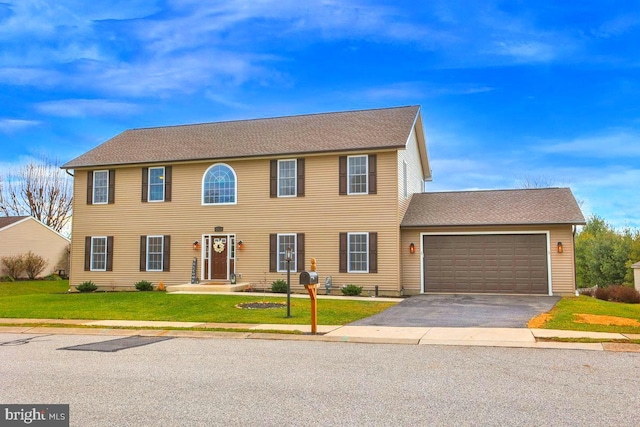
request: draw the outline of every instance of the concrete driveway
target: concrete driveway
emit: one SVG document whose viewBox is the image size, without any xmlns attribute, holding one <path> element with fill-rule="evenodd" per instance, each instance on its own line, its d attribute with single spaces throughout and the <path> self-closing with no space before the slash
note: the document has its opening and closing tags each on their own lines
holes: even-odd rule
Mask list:
<svg viewBox="0 0 640 427">
<path fill-rule="evenodd" d="M 360 326 L 437 327 L 475 327 L 526 328 L 526 322 L 541 313 L 549 311 L 561 298 L 553 296 L 530 296 L 466 295 L 459 294 L 451 295 L 430 294 L 413 296 L 379 314 L 352 323 L 349 325 Z"/>
</svg>

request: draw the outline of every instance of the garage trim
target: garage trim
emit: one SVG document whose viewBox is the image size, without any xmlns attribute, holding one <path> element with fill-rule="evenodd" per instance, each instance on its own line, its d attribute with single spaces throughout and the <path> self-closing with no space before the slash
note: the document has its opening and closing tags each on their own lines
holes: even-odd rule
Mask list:
<svg viewBox="0 0 640 427">
<path fill-rule="evenodd" d="M 425 293 L 425 265 L 424 261 L 425 255 L 423 244 L 424 240 L 424 236 L 432 236 L 437 235 L 441 236 L 454 235 L 507 235 L 530 234 L 542 234 L 546 235 L 547 272 L 548 288 L 548 295 L 553 296 L 551 255 L 550 248 L 551 247 L 550 234 L 550 230 L 524 231 L 526 230 L 518 231 L 505 230 L 499 231 L 494 231 L 459 232 L 421 232 L 419 245 L 420 247 L 420 268 L 421 272 L 420 276 L 421 286 L 421 293 Z"/>
</svg>

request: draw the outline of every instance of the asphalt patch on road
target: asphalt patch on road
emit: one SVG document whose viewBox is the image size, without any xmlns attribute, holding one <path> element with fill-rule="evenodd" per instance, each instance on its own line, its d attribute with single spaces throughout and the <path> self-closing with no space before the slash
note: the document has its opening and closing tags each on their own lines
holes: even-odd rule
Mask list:
<svg viewBox="0 0 640 427">
<path fill-rule="evenodd" d="M 172 339 L 174 337 L 156 337 L 134 336 L 111 340 L 66 347 L 57 350 L 97 351 L 98 352 L 116 352 L 122 350 L 143 346 Z"/>
</svg>

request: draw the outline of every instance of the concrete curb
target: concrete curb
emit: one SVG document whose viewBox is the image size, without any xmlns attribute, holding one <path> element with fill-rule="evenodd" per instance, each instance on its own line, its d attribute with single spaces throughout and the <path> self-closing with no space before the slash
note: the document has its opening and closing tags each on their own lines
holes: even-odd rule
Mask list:
<svg viewBox="0 0 640 427">
<path fill-rule="evenodd" d="M 319 335 L 310 335 L 310 325 L 247 324 L 179 322 L 132 321 L 110 320 L 97 321 L 89 320 L 26 319 L 0 319 L 0 323 L 9 326 L 0 326 L 0 333 L 31 334 L 95 335 L 100 336 L 164 336 L 194 338 L 255 339 L 377 344 L 471 346 L 520 348 L 595 350 L 596 351 L 640 352 L 640 345 L 628 342 L 633 339 L 639 339 L 640 335 L 518 328 L 461 328 L 415 327 L 351 326 L 318 325 Z M 582 338 L 613 341 L 609 342 L 587 343 L 551 341 L 555 338 L 577 339 Z M 238 331 L 193 330 L 189 328 L 218 329 L 238 329 Z M 279 330 L 285 332 L 301 332 L 302 334 L 270 332 Z M 55 325 L 70 325 L 63 328 Z M 31 323 L 35 326 L 23 326 Z"/>
</svg>

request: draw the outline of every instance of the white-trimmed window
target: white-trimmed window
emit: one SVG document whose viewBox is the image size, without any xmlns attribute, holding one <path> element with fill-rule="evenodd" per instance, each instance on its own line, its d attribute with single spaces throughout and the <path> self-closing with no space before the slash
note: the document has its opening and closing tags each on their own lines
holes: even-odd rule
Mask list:
<svg viewBox="0 0 640 427">
<path fill-rule="evenodd" d="M 164 238 L 164 236 L 147 236 L 147 245 L 146 270 L 148 271 L 163 271 Z"/>
<path fill-rule="evenodd" d="M 296 239 L 298 234 L 293 233 L 289 234 L 278 234 L 277 237 L 278 265 L 277 272 L 286 272 L 287 270 L 286 252 L 287 248 L 291 248 L 292 254 L 292 259 L 290 263 L 290 271 L 297 271 L 297 258 L 296 253 L 297 241 Z"/>
<path fill-rule="evenodd" d="M 99 237 L 91 237 L 91 253 L 90 258 L 91 262 L 90 269 L 92 271 L 107 271 L 107 236 L 101 236 Z"/>
<path fill-rule="evenodd" d="M 230 166 L 221 163 L 214 165 L 207 169 L 203 177 L 202 192 L 202 204 L 206 205 L 233 204 L 237 204 L 237 180 L 235 172 Z"/>
<path fill-rule="evenodd" d="M 295 197 L 297 194 L 297 159 L 288 159 L 286 160 L 278 160 L 278 197 Z"/>
<path fill-rule="evenodd" d="M 148 202 L 160 202 L 164 201 L 165 197 L 165 167 L 149 167 L 148 170 Z"/>
<path fill-rule="evenodd" d="M 369 233 L 348 233 L 348 261 L 348 272 L 369 272 Z"/>
<path fill-rule="evenodd" d="M 368 194 L 368 155 L 359 155 L 357 156 L 348 156 L 347 160 L 348 162 L 348 194 Z"/>
<path fill-rule="evenodd" d="M 109 172 L 110 171 L 106 170 L 93 171 L 93 187 L 92 204 L 107 204 L 109 201 Z"/>
</svg>

